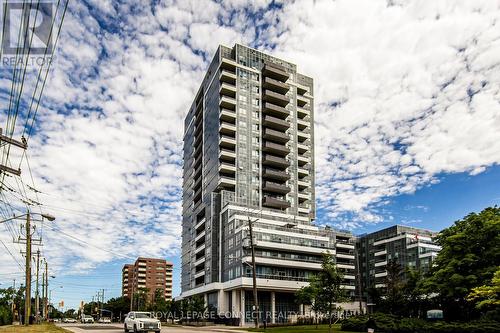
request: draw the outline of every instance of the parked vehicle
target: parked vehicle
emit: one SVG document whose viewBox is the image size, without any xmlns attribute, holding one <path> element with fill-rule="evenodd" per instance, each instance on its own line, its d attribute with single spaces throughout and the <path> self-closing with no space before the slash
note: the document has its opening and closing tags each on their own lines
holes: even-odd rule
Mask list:
<svg viewBox="0 0 500 333">
<path fill-rule="evenodd" d="M 111 319 L 107 317 L 103 317 L 98 320 L 99 323 L 103 323 L 108 324 L 106 323 L 111 323 Z"/>
<path fill-rule="evenodd" d="M 65 318 L 61 321 L 64 323 L 76 323 L 77 321 L 76 319 L 72 318 Z"/>
<path fill-rule="evenodd" d="M 124 329 L 125 333 L 132 331 L 135 333 L 140 332 L 147 332 L 152 331 L 156 333 L 160 333 L 161 327 L 161 322 L 157 319 L 153 317 L 151 313 L 145 312 L 130 312 L 125 319 L 124 324 Z"/>
<path fill-rule="evenodd" d="M 94 323 L 94 318 L 92 316 L 88 315 L 82 314 L 81 321 L 81 323 L 85 324 L 86 323 Z"/>
</svg>

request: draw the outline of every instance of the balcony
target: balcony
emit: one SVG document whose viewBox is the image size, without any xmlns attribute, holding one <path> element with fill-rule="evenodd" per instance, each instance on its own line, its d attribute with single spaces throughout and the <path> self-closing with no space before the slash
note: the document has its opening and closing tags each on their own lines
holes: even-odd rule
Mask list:
<svg viewBox="0 0 500 333">
<path fill-rule="evenodd" d="M 236 121 L 236 112 L 233 110 L 225 109 L 221 109 L 219 116 L 219 120 L 227 122 L 232 123 L 234 124 Z"/>
<path fill-rule="evenodd" d="M 234 150 L 225 149 L 221 148 L 219 154 L 219 158 L 220 160 L 229 161 L 235 161 L 236 155 L 234 151 Z"/>
<path fill-rule="evenodd" d="M 234 136 L 236 131 L 236 126 L 232 124 L 224 122 L 222 122 L 219 127 L 219 132 L 223 134 L 228 134 L 226 135 Z"/>
<path fill-rule="evenodd" d="M 205 236 L 205 231 L 204 229 L 201 233 L 196 236 L 195 241 L 196 242 L 198 241 Z"/>
<path fill-rule="evenodd" d="M 279 106 L 285 107 L 290 101 L 288 97 L 285 95 L 265 89 L 263 95 L 263 100 Z"/>
<path fill-rule="evenodd" d="M 264 182 L 263 191 L 276 193 L 285 194 L 289 193 L 290 192 L 290 188 L 288 186 L 278 183 L 266 181 Z"/>
<path fill-rule="evenodd" d="M 310 133 L 308 133 L 303 131 L 299 131 L 297 132 L 298 140 L 301 142 L 306 141 L 304 140 L 310 139 L 311 136 Z"/>
<path fill-rule="evenodd" d="M 234 60 L 226 58 L 222 58 L 221 61 L 221 68 L 224 69 L 228 70 L 232 72 L 234 72 L 236 68 L 237 64 Z"/>
<path fill-rule="evenodd" d="M 310 213 L 310 209 L 306 207 L 298 207 L 298 211 L 299 213 L 308 214 Z"/>
<path fill-rule="evenodd" d="M 262 165 L 272 166 L 278 168 L 283 169 L 287 168 L 290 164 L 285 158 L 275 156 L 266 154 L 263 157 Z"/>
<path fill-rule="evenodd" d="M 201 177 L 202 169 L 202 164 L 200 164 L 195 166 L 194 173 L 193 177 L 196 179 L 196 178 Z"/>
<path fill-rule="evenodd" d="M 221 176 L 219 179 L 218 184 L 218 188 L 221 189 L 232 189 L 234 188 L 236 184 L 236 180 L 233 178 L 227 177 L 225 176 Z"/>
<path fill-rule="evenodd" d="M 195 254 L 196 254 L 204 250 L 205 249 L 205 245 L 204 243 L 202 244 L 195 249 Z"/>
<path fill-rule="evenodd" d="M 263 81 L 263 88 L 268 89 L 282 94 L 286 94 L 289 90 L 289 85 L 280 81 L 274 79 L 270 77 L 265 77 Z"/>
<path fill-rule="evenodd" d="M 282 66 L 275 64 L 270 63 L 266 63 L 262 71 L 264 76 L 273 78 L 279 81 L 285 82 L 289 77 L 289 75 Z"/>
<path fill-rule="evenodd" d="M 302 154 L 308 151 L 309 151 L 309 147 L 307 145 L 298 143 L 297 146 L 299 154 Z"/>
<path fill-rule="evenodd" d="M 226 83 L 222 83 L 220 86 L 219 93 L 222 95 L 228 96 L 234 98 L 236 97 L 236 88 L 234 85 Z"/>
<path fill-rule="evenodd" d="M 205 228 L 204 223 L 205 225 L 205 218 L 201 219 L 195 226 L 195 230 L 198 231 L 199 229 L 201 230 Z"/>
<path fill-rule="evenodd" d="M 263 105 L 263 113 L 266 114 L 277 117 L 281 119 L 285 119 L 289 116 L 290 112 L 284 108 L 280 106 L 270 103 L 264 102 Z"/>
<path fill-rule="evenodd" d="M 203 257 L 199 259 L 195 262 L 195 266 L 200 266 L 198 265 L 204 264 L 205 260 L 205 257 Z"/>
<path fill-rule="evenodd" d="M 229 97 L 225 96 L 221 96 L 219 102 L 220 107 L 232 110 L 235 110 L 236 106 L 236 99 Z"/>
<path fill-rule="evenodd" d="M 263 137 L 267 140 L 275 141 L 276 142 L 280 143 L 284 143 L 288 142 L 290 138 L 289 137 L 288 135 L 282 132 L 277 131 L 272 129 L 266 128 L 265 127 Z"/>
<path fill-rule="evenodd" d="M 304 169 L 300 168 L 297 169 L 299 177 L 304 177 L 309 175 L 309 170 Z"/>
<path fill-rule="evenodd" d="M 307 128 L 310 124 L 310 122 L 299 118 L 298 120 L 297 118 L 297 126 L 299 130 L 303 130 Z"/>
<path fill-rule="evenodd" d="M 263 123 L 266 127 L 279 130 L 284 131 L 290 128 L 290 123 L 285 120 L 275 117 L 268 115 L 264 115 L 263 118 Z"/>
<path fill-rule="evenodd" d="M 308 88 L 307 87 L 300 84 L 296 83 L 297 91 L 298 94 L 303 95 L 308 91 Z"/>
<path fill-rule="evenodd" d="M 289 150 L 285 145 L 283 145 L 268 141 L 263 142 L 263 150 L 264 152 L 268 152 L 274 154 L 274 155 L 283 156 L 283 157 L 288 155 L 290 151 Z"/>
<path fill-rule="evenodd" d="M 234 148 L 236 145 L 236 141 L 234 137 L 223 135 L 221 135 L 219 139 L 219 144 L 221 147 L 228 148 Z"/>
<path fill-rule="evenodd" d="M 297 105 L 300 107 L 304 107 L 309 101 L 309 99 L 304 96 L 298 94 L 297 97 Z"/>
<path fill-rule="evenodd" d="M 298 195 L 298 199 L 304 199 L 300 201 L 310 200 L 311 199 L 311 195 L 312 194 L 308 193 L 299 192 Z"/>
<path fill-rule="evenodd" d="M 202 188 L 200 187 L 198 190 L 194 191 L 194 193 L 193 197 L 194 201 L 196 201 L 200 199 L 201 197 L 202 192 Z"/>
<path fill-rule="evenodd" d="M 234 84 L 236 83 L 236 74 L 230 72 L 226 70 L 221 70 L 219 77 L 219 79 L 222 83 L 223 82 L 235 85 Z"/>
<path fill-rule="evenodd" d="M 310 182 L 308 181 L 298 180 L 297 183 L 300 191 L 301 190 L 302 190 L 310 186 Z"/>
<path fill-rule="evenodd" d="M 288 175 L 286 171 L 270 168 L 264 168 L 263 173 L 263 177 L 267 179 L 272 179 L 276 180 L 285 181 L 290 179 L 290 175 Z"/>
<path fill-rule="evenodd" d="M 263 206 L 280 209 L 285 209 L 290 207 L 290 203 L 284 200 L 268 196 L 264 195 Z"/>
<path fill-rule="evenodd" d="M 303 157 L 305 156 L 298 155 L 297 157 L 298 165 L 302 167 L 303 166 L 307 164 L 308 162 L 309 164 L 309 158 L 307 157 Z"/>
<path fill-rule="evenodd" d="M 299 107 L 297 107 L 297 115 L 299 118 L 303 118 L 310 115 L 310 111 L 306 109 Z"/>
<path fill-rule="evenodd" d="M 231 174 L 233 174 L 236 172 L 236 168 L 234 164 L 232 164 L 221 162 L 219 165 L 219 172 Z"/>
</svg>

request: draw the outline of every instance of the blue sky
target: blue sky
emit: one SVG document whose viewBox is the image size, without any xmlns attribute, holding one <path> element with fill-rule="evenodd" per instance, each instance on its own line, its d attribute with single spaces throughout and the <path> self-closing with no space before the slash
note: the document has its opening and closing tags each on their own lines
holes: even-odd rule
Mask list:
<svg viewBox="0 0 500 333">
<path fill-rule="evenodd" d="M 108 288 L 107 295 L 118 295 L 121 265 L 140 256 L 164 257 L 174 262 L 178 279 L 181 225 L 182 144 L 183 120 L 217 45 L 246 44 L 298 64 L 298 70 L 315 78 L 315 156 L 318 223 L 363 233 L 400 222 L 437 231 L 470 212 L 499 202 L 500 126 L 500 4 L 494 1 L 350 0 L 243 1 L 169 0 L 139 6 L 136 2 L 71 1 L 33 134 L 29 139 L 28 159 L 12 153 L 11 163 L 31 172 L 23 172 L 22 181 L 8 177 L 5 182 L 11 189 L 0 199 L 23 211 L 21 198 L 42 203 L 34 209 L 57 215 L 55 224 L 37 224 L 37 234 L 44 237 L 42 252 L 63 289 L 54 290 L 55 299 L 65 298 L 66 304 L 75 306 L 80 299 L 89 300 L 99 287 Z M 0 250 L 0 283 L 6 284 L 20 274 L 20 247 L 11 241 L 20 233 L 15 221 L 0 226 L 0 238 L 12 254 Z M 0 71 L 0 109 L 8 110 L 9 71 Z M 27 103 L 35 81 L 29 71 L 23 101 Z M 22 109 L 15 129 L 19 137 L 27 115 Z M 0 112 L 0 123 L 5 123 L 6 112 Z"/>
</svg>

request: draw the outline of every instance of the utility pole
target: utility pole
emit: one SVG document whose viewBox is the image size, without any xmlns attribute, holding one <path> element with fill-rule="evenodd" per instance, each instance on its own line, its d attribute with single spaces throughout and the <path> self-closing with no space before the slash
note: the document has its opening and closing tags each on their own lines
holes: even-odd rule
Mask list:
<svg viewBox="0 0 500 333">
<path fill-rule="evenodd" d="M 44 316 L 45 320 L 48 320 L 48 293 L 49 287 L 48 280 L 48 264 L 46 258 L 45 261 L 45 286 L 44 305 Z"/>
<path fill-rule="evenodd" d="M 13 290 L 12 301 L 11 310 L 13 315 L 13 319 L 14 321 L 16 320 L 15 315 L 15 305 L 16 287 L 16 281 L 17 280 L 13 279 Z"/>
<path fill-rule="evenodd" d="M 31 313 L 31 229 L 30 216 L 29 211 L 26 218 L 26 252 L 25 281 L 26 288 L 25 297 L 25 313 L 24 324 L 29 326 L 29 321 Z"/>
<path fill-rule="evenodd" d="M 35 299 L 35 313 L 36 323 L 39 323 L 39 311 L 40 307 L 39 296 L 39 267 L 40 255 L 40 251 L 38 248 L 36 256 L 36 280 Z"/>
<path fill-rule="evenodd" d="M 100 316 L 102 316 L 102 312 L 104 303 L 104 294 L 105 290 L 103 288 L 102 290 L 102 300 L 101 307 Z"/>
<path fill-rule="evenodd" d="M 45 316 L 45 309 L 44 305 L 45 305 L 44 299 L 45 291 L 45 272 L 42 268 L 42 274 L 41 285 L 42 289 L 41 296 L 41 312 L 40 321 L 44 320 Z"/>
<path fill-rule="evenodd" d="M 250 216 L 248 216 L 249 229 L 250 245 L 251 249 L 252 269 L 253 275 L 252 273 L 253 283 L 253 291 L 254 309 L 256 313 L 255 320 L 255 328 L 259 328 L 259 311 L 258 298 L 257 287 L 256 274 L 255 251 L 255 246 L 253 238 L 253 233 L 252 222 Z"/>
</svg>

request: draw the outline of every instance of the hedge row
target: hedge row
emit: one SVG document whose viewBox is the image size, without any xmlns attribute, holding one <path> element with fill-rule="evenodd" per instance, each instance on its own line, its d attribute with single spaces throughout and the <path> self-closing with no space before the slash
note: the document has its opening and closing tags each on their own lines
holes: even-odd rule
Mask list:
<svg viewBox="0 0 500 333">
<path fill-rule="evenodd" d="M 376 326 L 376 332 L 395 333 L 489 333 L 500 332 L 500 323 L 495 321 L 477 321 L 465 323 L 430 322 L 424 320 L 413 318 L 407 318 L 399 319 L 395 316 L 375 313 L 371 316 L 375 320 Z M 356 316 L 342 321 L 342 330 L 363 332 L 367 331 L 366 323 L 368 320 L 368 316 Z"/>
</svg>

